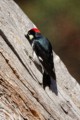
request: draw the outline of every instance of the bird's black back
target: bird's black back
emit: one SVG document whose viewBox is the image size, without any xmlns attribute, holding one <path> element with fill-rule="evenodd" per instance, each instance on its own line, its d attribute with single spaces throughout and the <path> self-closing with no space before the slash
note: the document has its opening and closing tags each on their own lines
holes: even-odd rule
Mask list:
<svg viewBox="0 0 80 120">
<path fill-rule="evenodd" d="M 50 43 L 46 38 L 42 37 L 39 38 L 34 40 L 34 44 L 33 48 L 35 51 L 38 57 L 41 57 L 42 60 L 44 60 L 39 62 L 43 62 L 42 64 L 45 64 L 43 63 L 45 62 L 49 68 L 50 69 L 52 70 L 54 66 L 53 63 L 53 58 L 52 47 Z"/>
</svg>

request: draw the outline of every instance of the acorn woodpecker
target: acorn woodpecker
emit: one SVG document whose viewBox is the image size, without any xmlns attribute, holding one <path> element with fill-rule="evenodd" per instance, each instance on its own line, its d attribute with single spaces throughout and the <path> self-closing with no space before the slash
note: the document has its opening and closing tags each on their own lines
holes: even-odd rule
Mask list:
<svg viewBox="0 0 80 120">
<path fill-rule="evenodd" d="M 40 65 L 41 65 L 42 69 L 43 71 L 44 69 L 43 78 L 43 79 L 48 78 L 49 80 L 51 76 L 55 81 L 56 79 L 56 77 L 54 69 L 53 57 L 52 46 L 48 39 L 43 36 L 40 31 L 36 28 L 32 28 L 32 29 L 28 31 L 27 35 L 25 35 L 31 45 L 33 49 L 33 58 L 34 62 Z"/>
</svg>

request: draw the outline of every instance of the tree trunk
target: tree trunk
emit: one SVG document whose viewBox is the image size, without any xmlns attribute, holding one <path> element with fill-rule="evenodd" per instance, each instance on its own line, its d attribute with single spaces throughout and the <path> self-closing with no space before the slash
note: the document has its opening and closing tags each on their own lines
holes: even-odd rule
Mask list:
<svg viewBox="0 0 80 120">
<path fill-rule="evenodd" d="M 0 120 L 80 120 L 80 87 L 76 80 L 71 76 L 65 66 L 57 55 L 54 52 L 54 60 L 56 76 L 57 77 L 56 84 L 54 80 L 51 85 L 51 89 L 50 90 L 47 86 L 44 90 L 41 84 L 42 82 L 42 76 L 41 72 L 37 69 L 35 65 L 31 59 L 32 53 L 32 49 L 29 43 L 25 37 L 25 35 L 29 29 L 33 28 L 35 26 L 16 4 L 12 1 L 14 0 L 0 0 Z"/>
</svg>

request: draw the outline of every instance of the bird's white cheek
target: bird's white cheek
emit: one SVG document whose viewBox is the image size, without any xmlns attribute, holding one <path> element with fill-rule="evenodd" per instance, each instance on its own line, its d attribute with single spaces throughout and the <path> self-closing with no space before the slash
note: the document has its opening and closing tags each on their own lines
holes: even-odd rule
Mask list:
<svg viewBox="0 0 80 120">
<path fill-rule="evenodd" d="M 33 35 L 29 35 L 29 39 L 31 40 L 35 37 Z"/>
</svg>

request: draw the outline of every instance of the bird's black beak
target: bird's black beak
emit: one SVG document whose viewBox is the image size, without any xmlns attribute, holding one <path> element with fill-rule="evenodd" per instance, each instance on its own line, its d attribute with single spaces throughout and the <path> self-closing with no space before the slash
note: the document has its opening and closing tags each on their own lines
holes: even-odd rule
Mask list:
<svg viewBox="0 0 80 120">
<path fill-rule="evenodd" d="M 29 34 L 25 35 L 25 36 L 29 41 L 29 35 L 27 35 Z"/>
<path fill-rule="evenodd" d="M 28 33 L 26 36 L 25 34 L 25 36 L 30 44 L 31 44 L 30 41 Z"/>
</svg>

